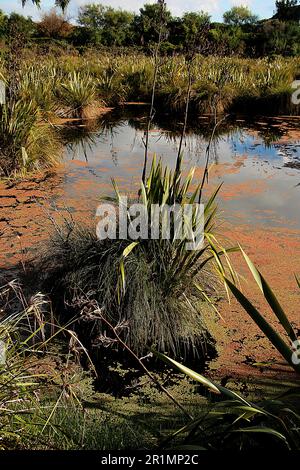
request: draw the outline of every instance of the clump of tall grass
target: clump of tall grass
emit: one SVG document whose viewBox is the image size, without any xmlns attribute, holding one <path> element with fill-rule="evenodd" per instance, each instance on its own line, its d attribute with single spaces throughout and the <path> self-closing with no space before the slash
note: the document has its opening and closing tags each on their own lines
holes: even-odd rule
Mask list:
<svg viewBox="0 0 300 470">
<path fill-rule="evenodd" d="M 62 113 L 64 116 L 68 116 L 76 118 L 82 118 L 86 117 L 88 107 L 96 103 L 96 88 L 91 76 L 74 71 L 74 72 L 69 75 L 57 90 L 58 99 L 64 109 L 63 109 Z"/>
<path fill-rule="evenodd" d="M 69 315 L 79 315 L 86 302 L 94 301 L 115 327 L 120 325 L 121 333 L 127 344 L 137 353 L 145 352 L 148 347 L 155 345 L 163 350 L 170 350 L 179 354 L 195 353 L 202 345 L 205 351 L 206 330 L 202 312 L 213 305 L 212 297 L 219 287 L 214 263 L 222 267 L 221 255 L 226 254 L 225 250 L 219 246 L 214 235 L 214 228 L 217 190 L 206 203 L 205 212 L 204 245 L 193 251 L 187 251 L 185 247 L 187 239 L 178 240 L 174 233 L 170 240 L 147 240 L 141 239 L 136 242 L 129 240 L 99 240 L 94 230 L 72 225 L 67 227 L 66 233 L 59 231 L 35 267 L 36 272 L 43 272 L 43 288 L 50 292 L 57 303 L 63 302 Z M 154 160 L 145 187 L 142 183 L 141 192 L 144 204 L 149 212 L 152 204 L 164 205 L 177 203 L 183 206 L 199 200 L 201 189 L 199 185 L 192 191 L 193 170 L 183 181 L 180 168 L 173 172 L 163 168 L 161 163 Z M 100 322 L 99 329 L 93 327 L 94 343 L 105 339 L 105 327 Z"/>
<path fill-rule="evenodd" d="M 83 399 L 88 399 L 93 393 L 93 376 L 89 371 L 83 372 L 75 358 L 77 349 L 84 352 L 69 323 L 64 329 L 55 322 L 49 300 L 43 295 L 37 292 L 28 300 L 19 282 L 15 280 L 0 286 L 0 307 L 2 316 L 0 320 L 0 449 L 38 449 L 67 448 L 74 446 L 80 447 L 81 443 L 63 424 L 62 417 L 73 415 L 73 425 L 79 425 L 85 418 L 82 403 Z M 56 342 L 56 337 L 60 337 L 60 343 Z M 85 433 L 89 433 L 88 428 Z"/>
<path fill-rule="evenodd" d="M 120 75 L 116 69 L 112 67 L 110 67 L 103 71 L 96 81 L 97 92 L 99 96 L 107 106 L 115 106 L 121 104 L 126 101 L 128 93 L 128 85 L 127 80 L 124 80 L 125 83 L 123 83 L 123 77 L 121 73 Z"/>
<path fill-rule="evenodd" d="M 33 170 L 38 170 L 50 167 L 56 164 L 60 155 L 61 145 L 56 133 L 51 125 L 41 121 L 39 110 L 33 102 L 21 99 L 17 99 L 12 102 L 0 105 L 0 134 L 1 138 L 0 147 L 0 174 L 4 176 L 10 176 L 27 172 Z"/>
<path fill-rule="evenodd" d="M 34 348 L 38 352 L 44 334 L 43 313 L 43 308 L 45 300 L 41 295 L 33 298 L 30 304 L 26 304 L 21 289 L 17 282 L 13 281 L 0 287 L 0 301 L 2 317 L 0 321 L 0 349 L 1 353 L 0 374 L 0 448 L 5 449 L 22 447 L 23 439 L 29 438 L 31 430 L 31 424 L 27 417 L 40 408 L 37 392 L 42 375 L 33 374 L 30 369 L 30 365 L 27 360 L 28 356 Z"/>
<path fill-rule="evenodd" d="M 56 97 L 56 91 L 61 81 L 65 77 L 61 69 L 60 69 L 50 61 L 41 64 L 37 69 L 36 65 L 30 64 L 24 66 L 21 77 L 19 81 L 19 96 L 26 101 L 33 101 L 35 104 L 46 118 L 50 118 L 58 113 L 59 107 Z"/>
<path fill-rule="evenodd" d="M 129 63 L 127 67 L 123 72 L 124 77 L 123 80 L 123 86 L 125 85 L 127 88 L 127 99 L 131 101 L 142 101 L 149 100 L 151 95 L 151 91 L 153 79 L 153 65 L 151 62 L 141 61 L 143 62 L 133 63 L 134 64 Z"/>
</svg>

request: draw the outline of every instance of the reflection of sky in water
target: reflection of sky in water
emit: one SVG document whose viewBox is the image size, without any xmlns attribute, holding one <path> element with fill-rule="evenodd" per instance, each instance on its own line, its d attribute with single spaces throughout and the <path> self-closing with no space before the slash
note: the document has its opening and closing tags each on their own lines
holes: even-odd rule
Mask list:
<svg viewBox="0 0 300 470">
<path fill-rule="evenodd" d="M 300 159 L 300 142 L 281 144 L 276 143 L 271 146 L 267 146 L 260 140 L 256 136 L 248 135 L 245 130 L 239 137 L 239 132 L 233 137 L 232 142 L 232 148 L 235 153 L 241 154 L 245 153 L 250 156 L 265 158 L 274 164 L 277 160 L 279 164 L 283 162 L 285 163 L 291 160 L 296 159 Z"/>
<path fill-rule="evenodd" d="M 211 161 L 215 163 L 210 180 L 211 185 L 224 181 L 224 186 L 221 193 L 220 204 L 224 212 L 224 217 L 242 223 L 251 223 L 294 228 L 300 228 L 300 211 L 299 207 L 300 179 L 300 142 L 279 141 L 271 146 L 264 143 L 262 138 L 252 130 L 242 129 L 230 135 L 218 137 L 212 146 Z M 94 202 L 100 196 L 111 194 L 111 178 L 115 178 L 118 182 L 119 187 L 131 191 L 135 190 L 141 177 L 144 154 L 143 131 L 134 129 L 126 121 L 110 129 L 92 134 L 94 142 L 84 147 L 80 144 L 73 144 L 66 152 L 68 170 L 65 181 L 65 194 L 74 198 L 85 198 Z M 179 140 L 172 137 L 170 133 L 158 129 L 151 132 L 149 154 L 152 159 L 154 152 L 166 164 L 174 168 Z M 201 136 L 189 135 L 186 139 L 184 147 L 184 161 L 186 168 L 193 166 L 201 169 L 204 165 L 207 142 Z M 200 179 L 201 170 L 196 173 Z"/>
</svg>

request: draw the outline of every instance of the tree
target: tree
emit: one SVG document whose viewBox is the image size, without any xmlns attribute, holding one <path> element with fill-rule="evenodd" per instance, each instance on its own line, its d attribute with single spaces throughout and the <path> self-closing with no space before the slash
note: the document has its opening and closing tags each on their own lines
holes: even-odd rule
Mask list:
<svg viewBox="0 0 300 470">
<path fill-rule="evenodd" d="M 124 10 L 118 9 L 114 9 L 110 7 L 105 10 L 104 15 L 104 22 L 102 34 L 102 40 L 103 44 L 110 46 L 120 46 L 128 44 L 131 40 L 132 36 L 132 27 L 134 16 L 133 14 Z"/>
<path fill-rule="evenodd" d="M 183 48 L 196 47 L 200 44 L 197 43 L 201 40 L 201 33 L 203 29 L 208 27 L 210 23 L 210 16 L 202 11 L 197 13 L 196 12 L 186 13 L 183 15 L 182 19 L 179 19 L 179 24 L 177 30 L 177 41 L 181 44 Z"/>
<path fill-rule="evenodd" d="M 246 36 L 241 27 L 239 26 L 229 27 L 223 24 L 214 24 L 214 27 L 210 31 L 210 35 L 213 49 L 218 51 L 219 55 L 244 55 L 246 46 L 245 42 Z"/>
<path fill-rule="evenodd" d="M 89 4 L 84 6 L 79 9 L 78 23 L 84 28 L 83 33 L 83 37 L 86 42 L 90 42 L 98 45 L 101 41 L 101 36 L 102 30 L 104 26 L 104 20 L 105 6 L 98 4 Z"/>
<path fill-rule="evenodd" d="M 223 16 L 225 24 L 235 26 L 242 26 L 248 24 L 253 24 L 257 22 L 258 21 L 258 17 L 252 13 L 250 9 L 248 7 L 244 6 L 234 6 L 236 7 L 232 7 L 229 11 L 225 12 Z"/>
<path fill-rule="evenodd" d="M 300 51 L 300 28 L 295 22 L 284 22 L 277 19 L 272 19 L 263 23 L 261 27 L 260 37 L 258 49 L 261 48 L 259 51 L 261 56 L 269 56 L 273 55 L 294 56 L 299 55 Z"/>
<path fill-rule="evenodd" d="M 104 24 L 104 19 L 105 7 L 100 4 L 89 4 L 84 6 L 79 9 L 78 23 L 82 26 L 94 30 L 99 30 L 103 28 Z"/>
<path fill-rule="evenodd" d="M 55 0 L 55 6 L 56 6 L 62 9 L 62 11 L 66 11 L 65 10 L 70 2 L 70 0 Z M 31 0 L 31 2 L 38 7 L 40 7 L 41 3 L 41 0 Z M 22 0 L 22 6 L 24 7 L 30 0 Z"/>
<path fill-rule="evenodd" d="M 155 4 L 145 4 L 143 8 L 140 9 L 140 14 L 135 16 L 133 25 L 136 36 L 136 42 L 142 45 L 146 44 L 150 44 L 157 41 L 161 27 L 161 14 L 162 10 L 160 2 Z M 164 18 L 163 19 L 164 24 L 163 33 L 164 39 L 166 39 L 168 35 L 169 28 L 172 18 L 171 13 L 166 7 L 163 11 Z"/>
<path fill-rule="evenodd" d="M 63 15 L 58 14 L 55 9 L 51 9 L 49 13 L 45 13 L 42 17 L 41 21 L 38 25 L 38 30 L 42 36 L 45 36 L 50 38 L 61 39 L 68 37 L 71 33 L 74 27 L 65 19 Z"/>
<path fill-rule="evenodd" d="M 78 23 L 86 30 L 86 37 L 89 37 L 90 42 L 97 44 L 102 43 L 109 46 L 114 45 L 119 46 L 124 45 L 129 42 L 132 35 L 132 31 L 131 27 L 133 22 L 134 16 L 132 13 L 119 9 L 114 9 L 111 7 L 106 7 L 100 4 L 90 4 L 80 8 L 79 12 Z"/>
<path fill-rule="evenodd" d="M 27 19 L 23 16 L 16 13 L 12 13 L 7 19 L 5 23 L 5 27 L 4 30 L 6 37 L 17 36 L 23 40 L 23 41 L 27 41 L 36 34 L 36 25 L 29 16 Z"/>
<path fill-rule="evenodd" d="M 300 19 L 300 6 L 298 6 L 298 1 L 296 0 L 278 0 L 275 2 L 276 6 L 276 13 L 275 17 L 280 20 L 283 21 L 287 21 L 292 20 L 296 21 Z"/>
</svg>

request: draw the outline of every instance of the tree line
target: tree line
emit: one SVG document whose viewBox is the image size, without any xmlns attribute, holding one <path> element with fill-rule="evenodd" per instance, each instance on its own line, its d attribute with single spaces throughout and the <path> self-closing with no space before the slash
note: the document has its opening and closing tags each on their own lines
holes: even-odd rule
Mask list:
<svg viewBox="0 0 300 470">
<path fill-rule="evenodd" d="M 224 13 L 223 23 L 212 22 L 209 14 L 202 11 L 185 13 L 182 17 L 174 17 L 168 9 L 164 9 L 163 20 L 160 14 L 161 10 L 161 3 L 143 5 L 138 14 L 121 9 L 117 9 L 99 4 L 88 4 L 80 8 L 76 19 L 71 21 L 63 14 L 54 9 L 43 14 L 39 22 L 34 22 L 31 18 L 13 13 L 9 16 L 0 11 L 0 39 L 4 45 L 6 40 L 11 34 L 21 34 L 25 41 L 34 41 L 38 43 L 44 41 L 55 41 L 62 44 L 67 43 L 79 48 L 90 47 L 140 47 L 146 51 L 150 49 L 157 40 L 162 20 L 163 22 L 161 51 L 170 54 L 184 52 L 190 48 L 191 44 L 202 52 L 210 53 L 214 51 L 228 55 L 232 54 L 253 57 L 277 55 L 294 56 L 300 55 L 300 7 L 297 0 L 280 0 L 275 2 L 275 14 L 271 19 L 261 20 L 247 7 L 237 6 Z M 203 47 L 203 32 L 205 32 L 205 47 Z"/>
</svg>

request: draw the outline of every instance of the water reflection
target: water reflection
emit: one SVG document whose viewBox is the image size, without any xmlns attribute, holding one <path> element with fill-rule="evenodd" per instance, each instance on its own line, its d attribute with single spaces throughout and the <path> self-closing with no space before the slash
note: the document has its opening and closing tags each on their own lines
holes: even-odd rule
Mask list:
<svg viewBox="0 0 300 470">
<path fill-rule="evenodd" d="M 295 120 L 277 118 L 250 122 L 243 119 L 228 119 L 217 128 L 212 142 L 210 184 L 216 184 L 221 181 L 225 182 L 221 197 L 221 203 L 227 218 L 249 223 L 261 223 L 274 226 L 281 225 L 300 227 L 299 195 L 300 167 L 300 127 Z M 142 171 L 144 150 L 144 132 L 147 114 L 147 109 L 134 107 L 122 112 L 118 111 L 110 113 L 91 126 L 68 127 L 63 130 L 63 136 L 66 146 L 66 171 L 65 191 L 75 199 L 83 196 L 92 201 L 101 194 L 111 192 L 111 178 L 116 178 L 121 189 L 132 191 L 139 185 Z M 150 148 L 149 155 L 157 154 L 167 166 L 174 168 L 183 123 L 168 116 L 156 117 L 150 135 Z M 201 178 L 205 157 L 205 153 L 214 123 L 209 118 L 205 117 L 189 124 L 184 144 L 184 164 L 187 169 L 192 166 L 196 166 L 196 177 Z"/>
<path fill-rule="evenodd" d="M 251 153 L 259 151 L 266 154 L 284 156 L 285 160 L 294 158 L 299 159 L 300 126 L 295 126 L 295 121 L 283 122 L 269 118 L 261 122 L 257 122 L 228 118 L 215 130 L 213 138 L 214 158 L 217 162 L 219 158 L 217 150 L 220 142 L 230 139 L 234 151 L 247 150 Z M 118 136 L 128 129 L 135 130 L 132 136 L 131 149 L 133 150 L 143 139 L 147 117 L 146 110 L 142 107 L 133 110 L 115 111 L 106 115 L 97 121 L 79 126 L 66 126 L 62 131 L 63 138 L 67 148 L 68 155 L 77 158 L 83 155 L 86 159 L 95 147 L 110 142 L 111 154 L 117 165 L 117 158 Z M 200 157 L 211 136 L 214 123 L 209 117 L 203 117 L 188 125 L 184 146 L 188 154 L 193 153 Z M 169 116 L 156 116 L 151 131 L 151 140 L 154 145 L 161 141 L 177 148 L 183 124 L 176 119 L 172 120 Z M 291 131 L 299 130 L 298 142 L 293 142 L 291 146 L 288 142 L 279 142 Z"/>
</svg>

